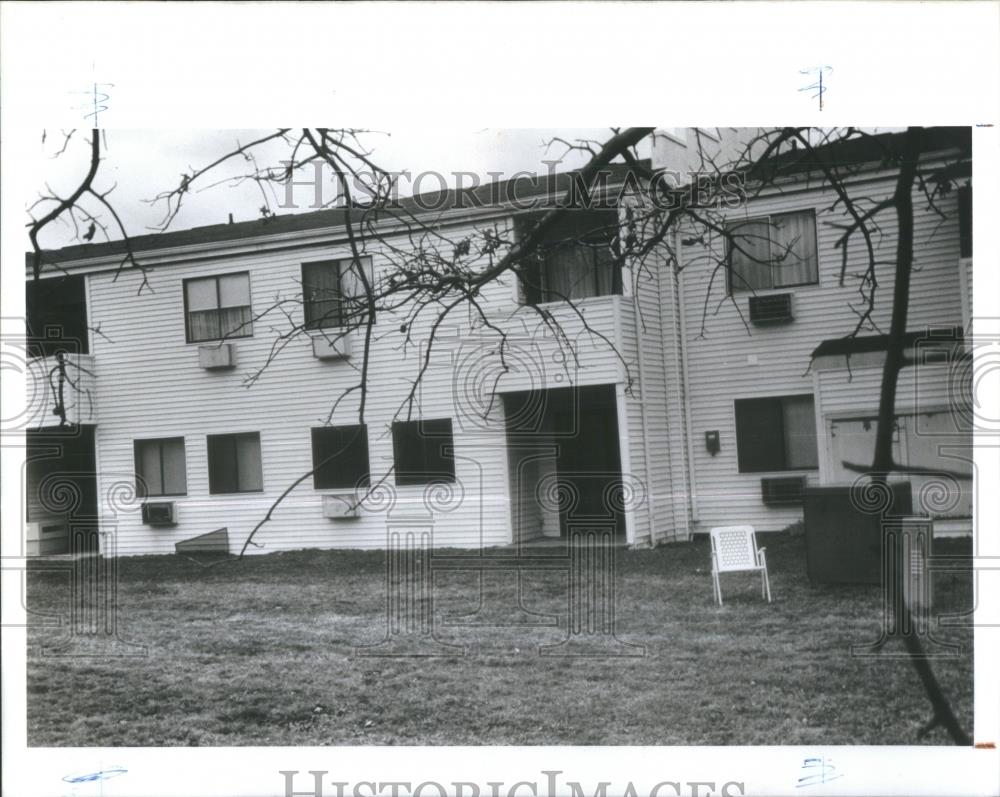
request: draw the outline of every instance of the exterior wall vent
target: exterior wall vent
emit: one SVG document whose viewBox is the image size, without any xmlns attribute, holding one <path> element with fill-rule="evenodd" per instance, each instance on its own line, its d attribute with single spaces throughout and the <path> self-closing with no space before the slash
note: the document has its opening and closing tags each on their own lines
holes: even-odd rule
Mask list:
<svg viewBox="0 0 1000 797">
<path fill-rule="evenodd" d="M 354 494 L 344 494 L 342 495 L 323 495 L 323 513 L 324 517 L 337 520 L 348 519 L 354 519 L 360 517 L 357 504 L 358 500 Z"/>
<path fill-rule="evenodd" d="M 232 368 L 236 366 L 236 359 L 235 346 L 229 343 L 199 346 L 199 364 L 201 368 L 208 370 L 215 370 Z"/>
<path fill-rule="evenodd" d="M 792 295 L 789 293 L 760 296 L 750 296 L 749 301 L 749 311 L 750 321 L 756 325 L 784 324 L 793 321 L 792 308 Z"/>
<path fill-rule="evenodd" d="M 331 339 L 321 335 L 314 336 L 312 340 L 314 358 L 325 360 L 347 359 L 351 357 L 352 352 L 351 341 L 351 335 L 345 334 L 340 337 L 335 339 Z"/>
<path fill-rule="evenodd" d="M 142 522 L 147 525 L 154 526 L 171 526 L 176 524 L 176 506 L 174 502 L 147 502 L 142 505 Z"/>
<path fill-rule="evenodd" d="M 802 504 L 804 490 L 806 486 L 806 476 L 792 476 L 790 477 L 774 477 L 761 479 L 761 491 L 763 503 L 770 506 L 781 506 Z"/>
</svg>

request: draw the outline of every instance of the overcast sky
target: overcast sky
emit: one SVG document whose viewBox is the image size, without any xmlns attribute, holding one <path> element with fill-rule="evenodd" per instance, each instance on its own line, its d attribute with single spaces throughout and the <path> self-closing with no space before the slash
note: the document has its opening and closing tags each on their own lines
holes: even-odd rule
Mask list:
<svg viewBox="0 0 1000 797">
<path fill-rule="evenodd" d="M 610 128 L 436 130 L 418 129 L 367 134 L 364 140 L 374 149 L 373 160 L 385 169 L 413 172 L 413 180 L 401 179 L 400 195 L 409 195 L 415 181 L 419 192 L 436 191 L 442 183 L 433 175 L 418 181 L 420 172 L 442 173 L 450 187 L 454 187 L 456 171 L 475 172 L 483 183 L 490 179 L 486 172 L 503 172 L 505 177 L 520 171 L 543 173 L 549 168 L 543 161 L 566 156 L 556 168 L 560 171 L 581 167 L 587 157 L 579 152 L 566 155 L 564 146 L 556 144 L 546 150 L 545 143 L 554 137 L 604 139 L 611 135 Z M 149 233 L 163 220 L 165 205 L 148 203 L 159 193 L 177 186 L 181 174 L 205 166 L 240 143 L 246 143 L 270 132 L 258 130 L 164 131 L 107 130 L 107 147 L 96 187 L 101 191 L 116 185 L 109 197 L 131 236 Z M 181 229 L 226 222 L 230 213 L 237 222 L 259 218 L 263 197 L 255 183 L 210 185 L 248 168 L 246 163 L 240 160 L 223 169 L 185 198 L 181 211 L 169 229 Z M 36 190 L 43 191 L 45 182 L 61 195 L 68 195 L 86 172 L 89 161 L 88 131 L 77 131 L 63 155 L 53 157 L 65 141 L 60 131 L 48 130 L 44 145 L 38 137 L 35 174 L 44 175 Z M 41 244 L 47 249 L 76 243 L 72 226 L 51 224 Z M 307 187 L 294 189 L 298 210 L 271 207 L 278 214 L 309 211 L 314 191 Z M 276 147 L 260 153 L 258 165 L 278 162 L 287 151 Z M 330 200 L 334 195 L 331 182 L 323 199 Z M 38 197 L 34 194 L 26 199 L 26 206 Z M 121 237 L 109 228 L 111 238 Z M 472 178 L 461 178 L 466 186 Z M 94 240 L 103 240 L 99 231 Z"/>
</svg>

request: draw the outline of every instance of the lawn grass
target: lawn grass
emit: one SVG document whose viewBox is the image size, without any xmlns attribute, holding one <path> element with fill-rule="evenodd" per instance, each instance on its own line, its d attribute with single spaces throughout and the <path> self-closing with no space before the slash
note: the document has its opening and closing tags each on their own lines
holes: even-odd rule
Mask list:
<svg viewBox="0 0 1000 797">
<path fill-rule="evenodd" d="M 268 555 L 206 569 L 179 557 L 142 557 L 119 560 L 120 636 L 147 647 L 147 656 L 111 658 L 53 657 L 41 650 L 65 637 L 65 629 L 30 628 L 27 691 L 28 741 L 33 746 L 512 744 L 650 745 L 673 744 L 913 744 L 931 712 L 911 663 L 901 659 L 851 657 L 850 646 L 876 640 L 883 606 L 879 587 L 811 585 L 806 576 L 803 538 L 777 535 L 766 541 L 775 603 L 761 601 L 757 580 L 739 573 L 725 577 L 725 607 L 713 606 L 707 540 L 617 553 L 617 637 L 646 648 L 643 657 L 540 657 L 538 648 L 566 639 L 566 579 L 559 572 L 524 572 L 525 609 L 559 616 L 558 627 L 444 626 L 441 618 L 473 613 L 479 601 L 478 577 L 468 572 L 435 573 L 435 634 L 461 654 L 436 658 L 380 658 L 355 655 L 356 646 L 376 643 L 386 635 L 384 554 L 378 552 L 304 551 Z M 949 628 L 935 633 L 962 646 L 961 655 L 933 665 L 966 730 L 972 731 L 972 630 Z M 58 574 L 30 572 L 27 606 L 39 612 L 67 612 L 67 578 Z M 957 612 L 971 608 L 971 576 L 963 572 L 935 575 L 935 610 Z M 483 585 L 487 605 L 500 589 L 500 581 L 488 576 Z M 969 542 L 947 542 L 942 553 L 969 553 Z M 922 739 L 925 743 L 948 744 L 939 728 Z M 509 612 L 491 617 L 499 622 L 517 619 Z"/>
</svg>

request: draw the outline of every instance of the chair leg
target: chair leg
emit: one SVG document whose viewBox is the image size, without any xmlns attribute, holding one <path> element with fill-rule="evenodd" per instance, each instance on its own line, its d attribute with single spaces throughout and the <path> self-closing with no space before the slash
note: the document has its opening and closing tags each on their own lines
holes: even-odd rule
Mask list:
<svg viewBox="0 0 1000 797">
<path fill-rule="evenodd" d="M 769 582 L 769 576 L 766 567 L 762 571 L 764 593 L 769 604 L 772 600 Z"/>
</svg>

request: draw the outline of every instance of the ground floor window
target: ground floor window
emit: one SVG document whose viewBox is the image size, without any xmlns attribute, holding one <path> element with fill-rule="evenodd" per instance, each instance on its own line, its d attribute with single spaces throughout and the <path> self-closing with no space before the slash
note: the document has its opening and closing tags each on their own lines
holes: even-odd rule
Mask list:
<svg viewBox="0 0 1000 797">
<path fill-rule="evenodd" d="M 366 425 L 349 425 L 312 428 L 312 441 L 313 481 L 315 489 L 345 488 L 349 489 L 370 484 L 369 452 Z"/>
<path fill-rule="evenodd" d="M 263 490 L 260 439 L 259 432 L 246 433 L 211 435 L 207 437 L 209 478 L 209 491 L 213 494 L 255 492 Z"/>
<path fill-rule="evenodd" d="M 134 441 L 134 455 L 137 493 L 139 497 L 182 495 L 187 493 L 184 437 L 141 440 Z"/>
<path fill-rule="evenodd" d="M 739 472 L 758 472 L 813 469 L 818 469 L 818 455 L 815 420 L 814 400 L 812 394 L 735 400 L 735 411 Z"/>
<path fill-rule="evenodd" d="M 455 478 L 454 458 L 450 452 L 453 446 L 451 418 L 395 422 L 392 427 L 395 470 L 395 484 L 400 485 L 413 485 L 437 482 L 453 482 Z"/>
</svg>

